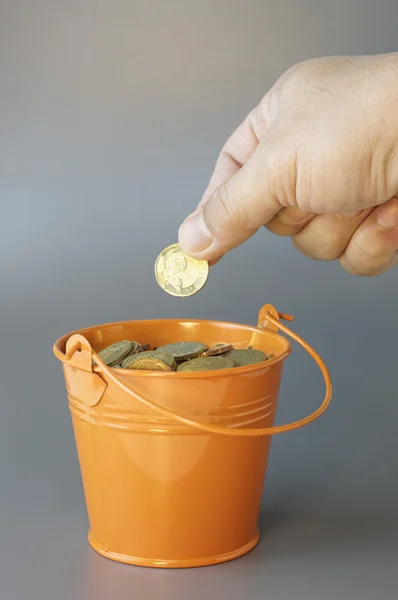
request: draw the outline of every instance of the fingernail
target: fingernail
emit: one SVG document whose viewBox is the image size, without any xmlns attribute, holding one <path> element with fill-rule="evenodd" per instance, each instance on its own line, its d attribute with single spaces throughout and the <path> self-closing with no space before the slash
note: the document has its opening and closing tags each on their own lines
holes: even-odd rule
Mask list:
<svg viewBox="0 0 398 600">
<path fill-rule="evenodd" d="M 183 250 L 189 253 L 198 253 L 204 251 L 212 244 L 213 240 L 212 236 L 205 222 L 202 209 L 191 214 L 182 224 L 179 230 L 179 241 Z"/>
<path fill-rule="evenodd" d="M 398 226 L 398 202 L 394 202 L 388 205 L 379 210 L 379 213 L 377 219 L 377 223 L 381 228 L 386 229 L 390 229 L 394 228 Z"/>
</svg>

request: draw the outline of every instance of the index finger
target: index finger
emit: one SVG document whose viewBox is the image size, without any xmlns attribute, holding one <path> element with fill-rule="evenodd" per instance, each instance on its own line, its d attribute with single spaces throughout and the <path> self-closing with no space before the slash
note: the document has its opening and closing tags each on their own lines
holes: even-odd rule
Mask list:
<svg viewBox="0 0 398 600">
<path fill-rule="evenodd" d="M 197 208 L 199 208 L 213 195 L 220 185 L 226 181 L 248 161 L 256 149 L 267 130 L 270 124 L 269 103 L 267 96 L 265 96 L 261 103 L 256 106 L 247 116 L 243 122 L 239 125 L 225 143 L 217 159 L 214 170 L 207 187 Z"/>
</svg>

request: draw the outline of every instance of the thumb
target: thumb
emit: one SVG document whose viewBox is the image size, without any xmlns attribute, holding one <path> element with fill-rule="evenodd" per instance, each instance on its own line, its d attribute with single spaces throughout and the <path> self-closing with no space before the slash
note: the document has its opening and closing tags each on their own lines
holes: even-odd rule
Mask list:
<svg viewBox="0 0 398 600">
<path fill-rule="evenodd" d="M 282 207 L 277 198 L 272 192 L 274 177 L 267 165 L 269 161 L 262 158 L 267 152 L 265 147 L 262 143 L 261 150 L 251 156 L 248 162 L 218 187 L 213 195 L 183 222 L 179 230 L 179 242 L 183 251 L 195 258 L 211 261 L 216 260 L 254 235 L 259 228 L 267 223 L 280 211 Z"/>
</svg>

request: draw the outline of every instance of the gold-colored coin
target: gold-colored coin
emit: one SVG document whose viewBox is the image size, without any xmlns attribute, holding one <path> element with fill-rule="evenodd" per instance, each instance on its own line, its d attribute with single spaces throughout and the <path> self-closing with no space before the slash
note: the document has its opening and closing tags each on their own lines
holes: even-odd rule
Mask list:
<svg viewBox="0 0 398 600">
<path fill-rule="evenodd" d="M 195 259 L 185 254 L 177 243 L 165 248 L 158 257 L 155 264 L 155 274 L 158 284 L 168 293 L 174 296 L 183 297 L 188 297 L 198 292 L 207 282 L 209 271 L 209 266 L 207 261 Z"/>
<path fill-rule="evenodd" d="M 158 358 L 141 358 L 131 363 L 126 369 L 133 370 L 138 370 L 159 371 L 172 371 L 173 369 L 165 362 Z"/>
<path fill-rule="evenodd" d="M 175 370 L 176 366 L 176 362 L 173 356 L 167 352 L 157 351 L 148 351 L 131 355 L 122 362 L 122 368 L 127 369 L 163 370 Z M 159 368 L 155 367 L 159 362 Z M 162 368 L 164 364 L 167 368 Z"/>
</svg>

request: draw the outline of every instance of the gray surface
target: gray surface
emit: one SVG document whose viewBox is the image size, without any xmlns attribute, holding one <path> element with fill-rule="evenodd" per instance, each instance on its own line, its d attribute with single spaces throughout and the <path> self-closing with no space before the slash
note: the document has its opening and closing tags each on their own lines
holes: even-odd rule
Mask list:
<svg viewBox="0 0 398 600">
<path fill-rule="evenodd" d="M 313 263 L 297 254 L 288 241 L 263 232 L 226 258 L 212 272 L 208 286 L 198 296 L 184 302 L 167 296 L 156 286 L 152 267 L 159 250 L 175 240 L 179 223 L 199 200 L 222 142 L 284 69 L 301 59 L 324 54 L 372 53 L 396 50 L 397 1 L 352 0 L 204 1 L 98 1 L 0 0 L 0 88 L 1 307 L 0 382 L 2 413 L 0 421 L 0 596 L 6 600 L 72 600 L 150 598 L 281 599 L 392 598 L 396 595 L 398 470 L 397 335 L 396 303 L 398 287 L 396 270 L 376 279 L 353 278 L 334 264 Z M 334 400 L 325 416 L 307 429 L 274 438 L 265 490 L 261 543 L 250 555 L 223 566 L 176 572 L 119 566 L 96 555 L 86 543 L 87 518 L 61 370 L 50 350 L 57 336 L 82 326 L 114 320 L 159 317 L 203 317 L 253 323 L 264 301 L 296 315 L 295 327 L 323 355 L 333 374 Z M 277 422 L 302 416 L 320 403 L 321 379 L 309 360 L 296 350 L 286 364 Z"/>
</svg>

